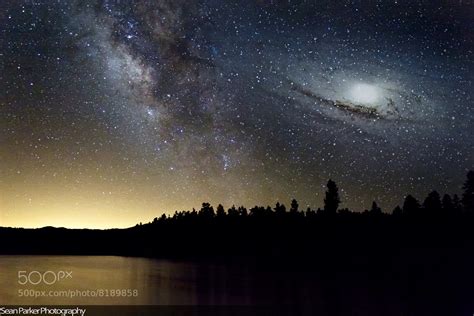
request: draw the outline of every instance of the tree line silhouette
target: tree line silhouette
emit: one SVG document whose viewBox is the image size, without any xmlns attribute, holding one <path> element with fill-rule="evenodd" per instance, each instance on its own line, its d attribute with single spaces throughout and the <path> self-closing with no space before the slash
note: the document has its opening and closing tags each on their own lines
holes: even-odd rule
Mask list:
<svg viewBox="0 0 474 316">
<path fill-rule="evenodd" d="M 205 202 L 198 212 L 195 208 L 191 211 L 176 211 L 171 217 L 164 214 L 160 217 L 156 217 L 153 221 L 147 224 L 157 225 L 161 223 L 168 222 L 210 220 L 214 219 L 218 221 L 226 218 L 231 219 L 252 217 L 260 219 L 269 218 L 311 218 L 353 214 L 354 215 L 369 215 L 376 216 L 391 215 L 395 217 L 422 218 L 432 218 L 466 216 L 474 216 L 474 171 L 469 171 L 463 188 L 462 200 L 456 193 L 452 197 L 448 194 L 444 194 L 442 198 L 440 194 L 435 190 L 431 191 L 423 201 L 422 203 L 410 194 L 405 197 L 402 207 L 396 206 L 391 213 L 384 213 L 375 201 L 372 202 L 371 208 L 361 213 L 352 212 L 347 208 L 339 208 L 341 201 L 337 184 L 331 178 L 327 183 L 324 201 L 324 207 L 314 210 L 309 207 L 305 210 L 300 209 L 297 199 L 292 199 L 289 210 L 285 205 L 278 202 L 273 208 L 270 206 L 256 206 L 249 209 L 243 206 L 237 207 L 234 205 L 226 211 L 223 205 L 219 204 L 216 209 L 209 203 Z M 136 226 L 141 227 L 141 223 Z"/>
<path fill-rule="evenodd" d="M 0 228 L 0 254 L 33 254 L 122 255 L 156 257 L 202 257 L 235 257 L 250 256 L 262 258 L 277 258 L 283 261 L 298 256 L 307 258 L 308 262 L 329 260 L 334 263 L 335 258 L 344 254 L 346 260 L 351 261 L 356 254 L 380 258 L 414 247 L 455 247 L 474 254 L 474 239 L 474 171 L 469 171 L 463 186 L 462 197 L 446 195 L 442 197 L 434 190 L 421 202 L 411 195 L 406 196 L 402 206 L 398 206 L 390 213 L 384 212 L 374 201 L 371 208 L 361 213 L 340 208 L 341 200 L 336 182 L 328 180 L 323 208 L 302 210 L 294 198 L 288 208 L 280 202 L 273 207 L 256 206 L 249 209 L 233 206 L 226 210 L 221 204 L 216 207 L 204 202 L 199 210 L 179 211 L 170 216 L 164 214 L 150 222 L 125 229 L 94 230 L 86 229 L 71 229 L 47 227 L 39 229 Z"/>
</svg>

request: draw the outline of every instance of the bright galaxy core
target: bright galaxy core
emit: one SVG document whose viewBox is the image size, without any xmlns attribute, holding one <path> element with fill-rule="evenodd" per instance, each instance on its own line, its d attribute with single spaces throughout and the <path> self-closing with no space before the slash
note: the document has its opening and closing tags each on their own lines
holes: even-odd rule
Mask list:
<svg viewBox="0 0 474 316">
<path fill-rule="evenodd" d="M 357 84 L 352 87 L 352 88 L 350 92 L 351 93 L 351 97 L 353 101 L 354 102 L 368 106 L 374 105 L 376 102 L 380 100 L 380 92 L 377 88 L 377 87 L 372 85 L 366 84 Z"/>
<path fill-rule="evenodd" d="M 341 187 L 343 206 L 362 212 L 374 199 L 388 212 L 409 193 L 421 198 L 434 188 L 443 193 L 459 193 L 466 170 L 474 168 L 473 51 L 473 6 L 460 1 L 325 1 L 133 0 L 33 1 L 3 0 L 0 9 L 0 226 L 126 227 L 162 214 L 199 206 L 204 201 L 233 205 L 265 205 L 297 199 L 301 206 L 319 207 L 323 204 L 324 186 L 330 177 Z"/>
</svg>

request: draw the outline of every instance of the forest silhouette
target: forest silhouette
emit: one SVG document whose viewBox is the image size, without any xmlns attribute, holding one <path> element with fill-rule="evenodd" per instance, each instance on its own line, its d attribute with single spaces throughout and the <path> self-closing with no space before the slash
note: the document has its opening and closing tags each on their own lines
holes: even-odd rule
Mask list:
<svg viewBox="0 0 474 316">
<path fill-rule="evenodd" d="M 321 259 L 318 253 L 324 253 L 330 256 L 343 253 L 351 258 L 350 254 L 376 252 L 380 258 L 385 251 L 391 251 L 419 246 L 440 247 L 455 245 L 457 249 L 474 244 L 474 171 L 469 171 L 463 186 L 462 198 L 445 194 L 442 198 L 437 191 L 433 191 L 421 202 L 411 195 L 406 196 L 402 206 L 398 206 L 390 213 L 384 213 L 374 200 L 370 209 L 363 212 L 353 212 L 346 208 L 339 208 L 341 201 L 336 182 L 328 180 L 323 208 L 302 210 L 294 198 L 288 208 L 278 201 L 274 207 L 257 206 L 249 208 L 233 206 L 226 210 L 221 204 L 216 207 L 204 202 L 199 210 L 179 211 L 170 216 L 164 214 L 150 222 L 126 229 L 93 230 L 85 229 L 71 229 L 47 227 L 39 229 L 0 228 L 0 254 L 95 254 L 163 257 L 211 257 L 246 256 L 276 258 L 282 259 L 297 256 Z"/>
<path fill-rule="evenodd" d="M 292 199 L 288 212 L 285 205 L 277 202 L 275 206 L 258 206 L 248 209 L 243 206 L 237 208 L 233 206 L 226 211 L 220 203 L 216 209 L 208 203 L 203 203 L 200 211 L 177 211 L 171 216 L 164 215 L 145 225 L 161 225 L 187 223 L 191 222 L 208 224 L 212 221 L 224 225 L 234 221 L 243 221 L 247 219 L 251 221 L 261 221 L 286 220 L 290 221 L 307 219 L 311 220 L 316 218 L 325 219 L 331 218 L 335 219 L 349 216 L 353 218 L 357 217 L 378 216 L 404 217 L 409 220 L 425 220 L 430 221 L 451 218 L 468 218 L 474 216 L 474 171 L 469 171 L 464 185 L 462 199 L 455 193 L 452 197 L 448 194 L 444 194 L 442 198 L 436 190 L 430 192 L 421 204 L 412 194 L 406 196 L 402 207 L 396 206 L 391 213 L 384 213 L 374 200 L 370 208 L 361 213 L 353 212 L 346 208 L 338 208 L 341 202 L 338 188 L 336 183 L 330 179 L 327 183 L 327 188 L 324 200 L 324 208 L 300 210 L 298 200 Z M 143 224 L 139 223 L 136 227 L 140 228 Z"/>
</svg>

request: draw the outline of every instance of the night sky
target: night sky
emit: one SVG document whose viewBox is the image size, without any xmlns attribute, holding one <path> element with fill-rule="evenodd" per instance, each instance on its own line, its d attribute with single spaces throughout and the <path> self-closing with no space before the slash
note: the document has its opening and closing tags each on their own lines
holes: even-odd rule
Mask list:
<svg viewBox="0 0 474 316">
<path fill-rule="evenodd" d="M 445 1 L 367 1 L 135 0 L 2 0 L 0 6 L 0 226 L 124 227 L 148 221 L 164 212 L 200 207 L 202 201 L 249 206 L 285 203 L 296 197 L 301 206 L 322 207 L 326 181 L 331 177 L 340 187 L 344 207 L 362 212 L 375 199 L 388 213 L 409 193 L 421 199 L 434 188 L 441 193 L 459 193 L 467 170 L 474 167 L 474 109 L 474 5 Z"/>
</svg>

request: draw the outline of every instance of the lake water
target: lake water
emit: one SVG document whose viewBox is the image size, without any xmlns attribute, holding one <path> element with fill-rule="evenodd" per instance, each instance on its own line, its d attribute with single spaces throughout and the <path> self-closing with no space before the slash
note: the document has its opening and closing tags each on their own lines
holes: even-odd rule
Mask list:
<svg viewBox="0 0 474 316">
<path fill-rule="evenodd" d="M 278 270 L 270 266 L 238 263 L 224 263 L 189 262 L 110 256 L 0 256 L 0 305 L 263 305 L 268 306 L 280 304 L 304 308 L 309 307 L 311 314 L 326 315 L 400 315 L 405 311 L 412 311 L 415 307 L 422 312 L 428 307 L 434 308 L 431 302 L 446 300 L 451 292 L 455 305 L 461 307 L 470 302 L 470 289 L 458 288 L 459 281 L 439 283 L 440 277 L 433 278 L 432 282 L 414 275 L 400 279 L 400 275 L 392 277 L 388 274 L 344 269 L 335 269 L 312 274 L 308 270 L 290 269 L 285 271 L 283 263 Z M 472 313 L 470 305 L 468 311 Z"/>
<path fill-rule="evenodd" d="M 270 272 L 266 269 L 258 268 L 250 264 L 221 264 L 201 262 L 187 262 L 112 256 L 0 256 L 0 304 L 10 305 L 31 304 L 39 305 L 43 304 L 66 305 L 74 304 L 89 305 L 136 305 L 245 305 L 283 303 L 287 301 L 294 303 L 304 302 L 310 295 L 313 302 L 318 296 L 317 289 L 312 282 L 302 277 L 290 278 L 286 276 L 279 278 L 280 273 Z"/>
<path fill-rule="evenodd" d="M 212 264 L 177 262 L 151 259 L 108 256 L 0 256 L 0 304 L 53 304 L 57 305 L 80 304 L 101 304 L 182 305 L 225 304 L 252 304 L 252 298 L 246 295 L 249 285 L 249 272 L 245 269 L 233 269 L 226 266 Z"/>
</svg>

